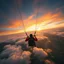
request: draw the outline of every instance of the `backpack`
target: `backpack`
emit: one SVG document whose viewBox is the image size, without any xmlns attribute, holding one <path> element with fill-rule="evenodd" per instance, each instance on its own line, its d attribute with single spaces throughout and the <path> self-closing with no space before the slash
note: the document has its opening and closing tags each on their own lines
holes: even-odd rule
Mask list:
<svg viewBox="0 0 64 64">
<path fill-rule="evenodd" d="M 29 38 L 28 44 L 30 45 L 28 46 L 35 46 L 35 42 L 34 38 Z"/>
</svg>

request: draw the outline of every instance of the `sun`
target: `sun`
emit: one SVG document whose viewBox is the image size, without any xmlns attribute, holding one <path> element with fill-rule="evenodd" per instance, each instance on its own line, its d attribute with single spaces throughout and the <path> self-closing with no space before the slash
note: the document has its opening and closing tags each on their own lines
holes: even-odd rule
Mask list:
<svg viewBox="0 0 64 64">
<path fill-rule="evenodd" d="M 27 32 L 30 31 L 35 31 L 35 30 L 39 31 L 48 29 L 52 29 L 58 27 L 56 24 L 57 23 L 52 22 L 54 23 L 47 24 L 46 22 L 42 22 L 38 24 L 37 23 L 37 27 L 34 23 L 33 25 L 28 27 L 26 30 Z"/>
</svg>

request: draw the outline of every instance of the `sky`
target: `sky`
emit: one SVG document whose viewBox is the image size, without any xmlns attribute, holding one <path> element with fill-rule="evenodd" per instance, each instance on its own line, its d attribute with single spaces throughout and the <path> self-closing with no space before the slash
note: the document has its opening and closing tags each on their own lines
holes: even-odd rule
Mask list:
<svg viewBox="0 0 64 64">
<path fill-rule="evenodd" d="M 38 31 L 48 29 L 62 27 L 64 27 L 64 0 L 0 0 L 0 35 L 5 35 L 19 33 L 24 32 L 25 29 L 27 32 L 30 31 L 35 31 L 36 27 Z"/>
</svg>

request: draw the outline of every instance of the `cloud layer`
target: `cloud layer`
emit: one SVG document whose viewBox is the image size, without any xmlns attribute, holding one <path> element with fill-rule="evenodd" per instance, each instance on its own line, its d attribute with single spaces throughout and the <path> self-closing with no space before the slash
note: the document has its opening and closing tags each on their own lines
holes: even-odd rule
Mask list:
<svg viewBox="0 0 64 64">
<path fill-rule="evenodd" d="M 31 62 L 31 58 L 32 52 L 29 51 L 29 48 L 27 52 L 25 47 L 25 51 L 23 51 L 22 46 L 24 45 L 19 46 L 21 45 L 16 46 L 18 45 L 9 45 L 11 44 L 4 46 L 4 50 L 3 51 L 0 55 L 0 64 L 6 64 L 4 63 L 9 64 L 30 64 Z M 33 50 L 33 57 L 34 55 L 37 56 L 39 59 L 40 60 L 45 58 L 49 55 L 41 48 L 34 47 Z M 36 58 L 36 57 L 35 56 L 35 58 Z"/>
</svg>

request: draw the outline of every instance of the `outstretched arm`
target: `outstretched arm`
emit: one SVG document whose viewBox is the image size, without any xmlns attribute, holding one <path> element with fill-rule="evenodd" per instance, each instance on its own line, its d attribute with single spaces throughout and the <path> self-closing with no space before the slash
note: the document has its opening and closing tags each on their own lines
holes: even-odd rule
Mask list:
<svg viewBox="0 0 64 64">
<path fill-rule="evenodd" d="M 27 38 L 24 40 L 26 41 L 30 40 L 29 39 L 28 35 Z"/>
<path fill-rule="evenodd" d="M 34 34 L 34 40 L 37 41 L 38 41 L 38 40 Z"/>
</svg>

